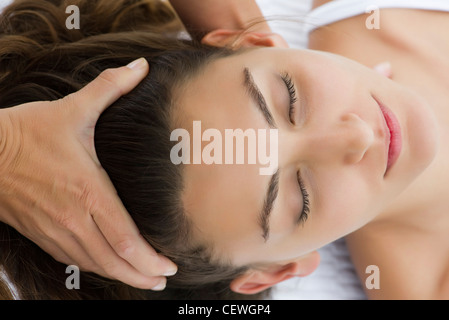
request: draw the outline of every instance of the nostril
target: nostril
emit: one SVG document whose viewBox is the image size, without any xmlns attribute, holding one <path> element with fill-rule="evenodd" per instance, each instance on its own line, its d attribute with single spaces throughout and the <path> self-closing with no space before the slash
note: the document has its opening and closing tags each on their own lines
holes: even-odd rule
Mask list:
<svg viewBox="0 0 449 320">
<path fill-rule="evenodd" d="M 357 123 L 361 121 L 363 121 L 357 114 L 352 112 L 350 112 L 343 114 L 341 117 L 341 121 L 345 123 Z"/>
<path fill-rule="evenodd" d="M 365 131 L 365 132 L 358 134 L 353 135 L 350 143 L 346 152 L 346 163 L 352 163 L 352 164 L 360 162 L 362 160 L 372 144 L 374 140 L 374 135 L 372 131 Z"/>
<path fill-rule="evenodd" d="M 370 126 L 357 115 L 353 113 L 348 113 L 350 114 L 346 114 L 342 117 L 344 129 L 344 133 L 342 139 L 346 140 L 345 141 L 344 149 L 345 155 L 345 163 L 356 163 L 361 161 L 364 157 L 366 153 L 375 140 L 375 134 Z"/>
</svg>

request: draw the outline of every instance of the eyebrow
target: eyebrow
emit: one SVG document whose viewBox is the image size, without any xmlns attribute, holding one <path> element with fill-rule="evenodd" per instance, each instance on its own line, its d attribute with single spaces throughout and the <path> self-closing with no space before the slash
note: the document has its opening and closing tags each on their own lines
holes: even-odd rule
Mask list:
<svg viewBox="0 0 449 320">
<path fill-rule="evenodd" d="M 279 188 L 279 168 L 271 178 L 269 184 L 264 201 L 264 204 L 262 210 L 259 215 L 259 224 L 263 231 L 262 236 L 266 242 L 269 237 L 269 219 L 271 215 L 273 205 L 277 197 Z"/>
<path fill-rule="evenodd" d="M 264 200 L 262 209 L 259 215 L 258 223 L 262 230 L 262 236 L 266 242 L 269 237 L 269 221 L 274 203 L 278 195 L 279 185 L 279 167 L 276 172 L 271 177 Z M 266 100 L 255 82 L 249 69 L 250 68 L 244 68 L 244 83 L 247 90 L 252 99 L 256 102 L 258 108 L 262 113 L 265 119 L 271 128 L 277 129 L 274 119 L 267 106 Z"/>
<path fill-rule="evenodd" d="M 277 129 L 274 119 L 272 115 L 267 106 L 266 100 L 258 87 L 255 82 L 249 69 L 250 68 L 244 67 L 244 83 L 247 90 L 252 99 L 254 100 L 271 128 Z"/>
</svg>

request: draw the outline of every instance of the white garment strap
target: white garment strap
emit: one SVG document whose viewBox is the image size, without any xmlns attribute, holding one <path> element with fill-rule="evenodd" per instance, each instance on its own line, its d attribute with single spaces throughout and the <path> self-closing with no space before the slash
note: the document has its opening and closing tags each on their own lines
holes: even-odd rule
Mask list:
<svg viewBox="0 0 449 320">
<path fill-rule="evenodd" d="M 320 27 L 358 15 L 372 12 L 373 8 L 377 8 L 381 9 L 386 8 L 399 8 L 442 11 L 449 11 L 449 0 L 334 0 L 323 5 L 313 10 L 307 15 L 304 27 L 307 33 L 308 33 Z"/>
</svg>

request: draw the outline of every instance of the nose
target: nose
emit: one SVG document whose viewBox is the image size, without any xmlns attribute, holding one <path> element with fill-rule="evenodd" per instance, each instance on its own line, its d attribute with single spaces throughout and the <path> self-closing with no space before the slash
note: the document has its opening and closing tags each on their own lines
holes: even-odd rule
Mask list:
<svg viewBox="0 0 449 320">
<path fill-rule="evenodd" d="M 309 161 L 315 163 L 327 163 L 355 164 L 361 161 L 370 147 L 375 142 L 375 134 L 370 126 L 356 114 L 352 113 L 346 113 L 331 124 L 317 124 L 300 134 L 296 134 L 296 138 L 295 146 L 299 146 L 299 148 L 290 148 L 294 150 L 296 160 L 305 161 Z"/>
<path fill-rule="evenodd" d="M 340 124 L 341 128 L 333 139 L 336 146 L 335 152 L 340 153 L 341 151 L 343 161 L 348 164 L 353 164 L 361 161 L 368 150 L 375 140 L 375 136 L 371 127 L 357 115 L 353 113 L 349 113 L 342 116 Z"/>
</svg>

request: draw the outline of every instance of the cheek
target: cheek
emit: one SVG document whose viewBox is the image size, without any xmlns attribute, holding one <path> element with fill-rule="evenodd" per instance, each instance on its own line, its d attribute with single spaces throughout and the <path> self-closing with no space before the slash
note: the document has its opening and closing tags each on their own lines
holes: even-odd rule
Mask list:
<svg viewBox="0 0 449 320">
<path fill-rule="evenodd" d="M 317 178 L 319 182 L 317 181 L 311 209 L 311 217 L 321 232 L 330 235 L 335 238 L 341 237 L 359 228 L 369 221 L 374 215 L 378 209 L 378 204 L 381 198 L 379 194 L 379 190 L 374 189 L 367 181 L 363 179 L 360 173 L 341 170 L 341 172 L 335 174 L 323 175 Z"/>
<path fill-rule="evenodd" d="M 333 55 L 329 57 L 322 57 L 321 54 L 313 57 L 306 60 L 299 60 L 296 68 L 300 77 L 300 83 L 303 87 L 307 87 L 307 91 L 316 90 L 316 94 L 323 95 L 330 95 L 335 96 L 335 94 L 341 95 L 346 89 L 352 91 L 353 87 L 358 85 L 362 79 L 365 84 L 366 80 L 365 69 L 357 64 L 353 62 Z"/>
</svg>

